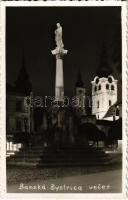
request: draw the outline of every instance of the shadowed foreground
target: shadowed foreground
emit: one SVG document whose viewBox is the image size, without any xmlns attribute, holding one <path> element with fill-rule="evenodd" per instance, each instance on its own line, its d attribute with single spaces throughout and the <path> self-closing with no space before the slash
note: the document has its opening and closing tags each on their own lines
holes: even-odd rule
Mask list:
<svg viewBox="0 0 128 200">
<path fill-rule="evenodd" d="M 34 181 L 22 182 L 23 181 L 16 183 L 9 183 L 7 192 L 10 193 L 45 193 L 50 192 L 48 193 L 55 192 L 60 193 L 67 192 L 74 193 L 78 192 L 83 193 L 111 193 L 120 193 L 122 189 L 121 187 L 122 183 L 122 173 L 121 169 L 116 169 L 118 170 L 112 170 L 104 172 L 88 174 L 70 176 L 66 177 L 56 178 L 51 178 L 47 180 L 41 180 L 41 178 Z M 27 188 L 30 187 L 29 189 Z"/>
</svg>

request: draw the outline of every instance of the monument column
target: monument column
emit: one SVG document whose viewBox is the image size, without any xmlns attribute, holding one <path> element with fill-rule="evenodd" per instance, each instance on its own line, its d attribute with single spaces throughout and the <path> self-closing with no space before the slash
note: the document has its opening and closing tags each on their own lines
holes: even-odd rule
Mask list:
<svg viewBox="0 0 128 200">
<path fill-rule="evenodd" d="M 56 47 L 55 49 L 51 51 L 53 56 L 54 54 L 56 57 L 56 70 L 55 87 L 55 100 L 60 102 L 63 101 L 64 97 L 64 87 L 63 70 L 63 57 L 66 53 L 67 55 L 67 50 L 64 49 L 64 45 L 62 39 L 62 28 L 60 24 L 58 22 L 57 25 L 57 29 L 55 31 L 55 35 Z"/>
</svg>

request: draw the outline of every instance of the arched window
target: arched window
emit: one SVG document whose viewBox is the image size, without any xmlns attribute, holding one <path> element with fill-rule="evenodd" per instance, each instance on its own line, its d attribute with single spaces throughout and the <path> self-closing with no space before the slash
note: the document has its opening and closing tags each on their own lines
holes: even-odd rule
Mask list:
<svg viewBox="0 0 128 200">
<path fill-rule="evenodd" d="M 98 84 L 99 80 L 99 78 L 96 78 L 96 84 Z"/>
<path fill-rule="evenodd" d="M 97 89 L 97 86 L 95 86 L 94 90 L 96 93 Z"/>
<path fill-rule="evenodd" d="M 116 111 L 116 116 L 119 116 L 119 108 L 117 108 Z"/>
<path fill-rule="evenodd" d="M 98 99 L 97 104 L 97 108 L 99 108 L 100 104 Z"/>
<path fill-rule="evenodd" d="M 109 100 L 109 106 L 111 106 L 111 100 Z"/>
<path fill-rule="evenodd" d="M 101 90 L 101 85 L 99 85 L 99 90 Z"/>
<path fill-rule="evenodd" d="M 109 76 L 108 80 L 111 84 L 112 82 L 112 78 L 110 77 Z"/>
<path fill-rule="evenodd" d="M 106 89 L 109 89 L 109 84 L 106 84 Z"/>
<path fill-rule="evenodd" d="M 111 90 L 114 90 L 114 85 L 111 85 Z"/>
</svg>

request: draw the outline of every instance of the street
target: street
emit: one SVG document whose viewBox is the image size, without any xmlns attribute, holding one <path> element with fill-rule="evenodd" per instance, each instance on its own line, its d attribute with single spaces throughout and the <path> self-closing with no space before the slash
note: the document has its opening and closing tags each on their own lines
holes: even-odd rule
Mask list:
<svg viewBox="0 0 128 200">
<path fill-rule="evenodd" d="M 62 178 L 53 179 L 45 180 L 43 181 L 39 179 L 40 180 L 33 181 L 26 183 L 21 182 L 20 184 L 9 184 L 8 187 L 8 193 L 49 193 L 53 192 L 62 193 L 68 193 L 66 192 L 73 193 L 119 193 L 121 192 L 121 188 L 122 178 L 121 169 L 117 169 L 119 170 L 113 170 L 105 172 L 96 173 L 84 175 L 71 176 Z"/>
</svg>

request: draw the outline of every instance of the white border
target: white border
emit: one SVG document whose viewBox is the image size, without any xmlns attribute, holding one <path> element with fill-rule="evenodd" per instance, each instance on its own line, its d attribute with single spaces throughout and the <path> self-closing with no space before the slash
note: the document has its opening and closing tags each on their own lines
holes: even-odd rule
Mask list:
<svg viewBox="0 0 128 200">
<path fill-rule="evenodd" d="M 14 1 L 7 1 L 5 2 L 1 2 L 0 13 L 0 17 L 1 21 L 0 26 L 0 154 L 0 176 L 1 178 L 0 183 L 0 187 L 1 197 L 4 198 L 14 199 L 15 198 L 19 199 L 20 198 L 26 199 L 31 198 L 38 199 L 36 198 L 51 199 L 106 199 L 125 199 L 126 197 L 126 191 L 127 193 L 126 186 L 127 181 L 126 178 L 126 148 L 127 144 L 126 127 L 127 129 L 126 122 L 127 118 L 126 109 L 126 104 L 127 96 L 126 98 L 127 86 L 127 76 L 126 71 L 128 72 L 126 68 L 126 53 L 127 49 L 126 40 L 126 15 L 127 11 L 126 6 L 126 2 L 116 1 L 80 1 L 81 2 L 75 1 L 45 1 L 47 2 L 41 1 L 35 1 L 37 2 L 31 1 L 32 2 L 24 1 L 18 1 L 20 2 Z M 95 194 L 77 193 L 79 194 L 66 193 L 60 194 L 62 193 L 51 193 L 53 194 L 45 193 L 46 194 L 33 193 L 25 194 L 21 193 L 15 194 L 17 193 L 7 193 L 6 190 L 6 147 L 5 143 L 6 139 L 6 126 L 5 99 L 6 96 L 5 93 L 5 85 L 6 81 L 5 70 L 6 63 L 5 62 L 5 30 L 6 14 L 5 16 L 7 6 L 32 6 L 30 7 L 37 6 L 54 6 L 52 7 L 58 6 L 63 7 L 63 6 L 67 7 L 74 6 L 72 7 L 91 6 L 121 6 L 122 8 L 122 13 L 121 11 L 122 19 L 122 78 L 123 82 L 122 89 L 123 93 L 122 97 L 123 107 L 123 175 L 122 177 L 123 189 L 122 193 L 117 194 L 113 193 L 107 194 Z"/>
</svg>

